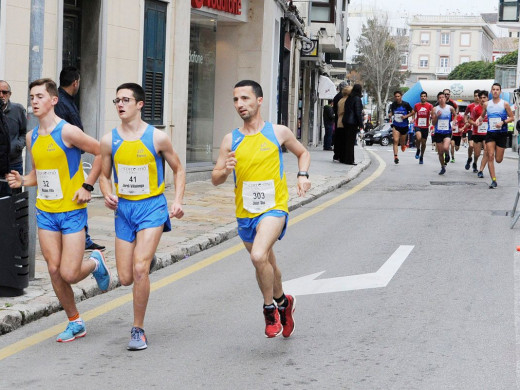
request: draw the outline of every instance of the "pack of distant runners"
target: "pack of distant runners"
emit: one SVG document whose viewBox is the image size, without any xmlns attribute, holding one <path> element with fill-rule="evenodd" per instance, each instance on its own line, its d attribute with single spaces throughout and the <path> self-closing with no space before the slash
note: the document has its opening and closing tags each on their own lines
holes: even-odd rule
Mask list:
<svg viewBox="0 0 520 390">
<path fill-rule="evenodd" d="M 502 90 L 500 83 L 494 83 L 491 87 L 491 91 L 481 90 L 474 90 L 474 102 L 468 105 L 464 113 L 459 112 L 458 104 L 452 99 L 450 90 L 446 89 L 438 93 L 435 106 L 428 102 L 427 92 L 422 91 L 420 95 L 421 101 L 412 108 L 408 102 L 402 100 L 402 91 L 394 91 L 394 100 L 389 109 L 389 118 L 392 127 L 393 139 L 394 163 L 399 164 L 398 147 L 400 143 L 402 153 L 407 149 L 408 118 L 412 118 L 416 141 L 416 153 L 415 158 L 419 160 L 419 164 L 423 164 L 427 138 L 431 129 L 432 145 L 437 152 L 440 165 L 439 175 L 444 175 L 450 162 L 455 164 L 455 153 L 463 143 L 468 148 L 468 155 L 465 166 L 466 171 L 472 169 L 478 178 L 484 178 L 484 170 L 487 165 L 491 181 L 489 188 L 493 189 L 497 187 L 495 163 L 502 163 L 507 144 L 508 132 L 508 124 L 515 120 L 509 103 L 500 98 Z M 479 166 L 478 161 L 482 153 L 482 158 Z"/>
</svg>

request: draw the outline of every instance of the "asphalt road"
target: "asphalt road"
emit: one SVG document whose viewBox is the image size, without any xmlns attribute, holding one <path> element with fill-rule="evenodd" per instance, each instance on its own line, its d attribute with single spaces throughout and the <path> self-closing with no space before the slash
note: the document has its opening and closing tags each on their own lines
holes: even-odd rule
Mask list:
<svg viewBox="0 0 520 390">
<path fill-rule="evenodd" d="M 0 337 L 0 353 L 10 347 L 13 353 L 0 361 L 0 389 L 92 389 L 96 388 L 163 389 L 512 389 L 516 388 L 515 277 L 515 253 L 520 225 L 511 231 L 506 213 L 512 207 L 517 188 L 517 160 L 507 159 L 497 167 L 498 189 L 488 190 L 489 178 L 481 179 L 463 168 L 465 151 L 459 151 L 456 164 L 450 164 L 446 176 L 438 176 L 438 161 L 429 149 L 421 167 L 410 150 L 400 157 L 401 163 L 394 166 L 391 149 L 373 146 L 372 167 L 348 185 L 290 214 L 292 222 L 284 239 L 274 246 L 285 281 L 324 271 L 319 278 L 334 291 L 296 296 L 296 330 L 291 338 L 266 339 L 263 334 L 262 300 L 248 256 L 237 238 L 150 275 L 156 289 L 151 293 L 145 329 L 150 343 L 147 351 L 126 352 L 132 317 L 129 288 L 120 288 L 79 304 L 83 317 L 88 317 L 86 337 L 67 344 L 55 343 L 54 338 L 63 326 L 63 313 L 54 314 Z M 374 288 L 370 278 L 356 283 L 357 289 L 338 291 L 353 283 L 347 276 L 375 273 L 402 245 L 413 246 L 409 255 L 403 257 L 387 286 Z M 298 288 L 308 288 L 309 281 Z"/>
</svg>

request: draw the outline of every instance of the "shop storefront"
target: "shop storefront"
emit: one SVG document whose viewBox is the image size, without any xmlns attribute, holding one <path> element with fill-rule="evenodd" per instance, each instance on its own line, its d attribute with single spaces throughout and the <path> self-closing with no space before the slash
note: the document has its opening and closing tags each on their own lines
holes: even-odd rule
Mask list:
<svg viewBox="0 0 520 390">
<path fill-rule="evenodd" d="M 187 152 L 186 157 L 187 163 L 197 163 L 212 162 L 213 132 L 214 118 L 215 74 L 217 23 L 215 17 L 203 15 L 193 11 L 191 16 L 190 35 L 189 72 L 187 119 Z"/>
</svg>

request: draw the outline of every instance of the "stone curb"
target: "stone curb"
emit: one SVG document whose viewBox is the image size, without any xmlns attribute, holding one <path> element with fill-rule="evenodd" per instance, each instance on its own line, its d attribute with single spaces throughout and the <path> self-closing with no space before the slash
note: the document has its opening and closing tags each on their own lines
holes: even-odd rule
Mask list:
<svg viewBox="0 0 520 390">
<path fill-rule="evenodd" d="M 28 323 L 61 310 L 61 306 L 53 291 L 38 297 L 26 304 L 19 304 L 4 308 L 0 308 L 0 335 L 10 332 Z M 178 248 L 170 253 L 156 253 L 157 263 L 152 272 L 168 266 L 237 236 L 236 223 L 230 223 L 203 234 L 180 244 Z M 324 184 L 310 190 L 305 198 L 294 198 L 289 200 L 289 210 L 292 211 L 309 203 L 343 186 L 359 176 L 365 170 L 370 166 L 371 162 L 369 154 L 365 149 L 361 149 L 363 153 L 363 161 L 349 171 L 345 177 L 332 177 Z M 76 302 L 82 301 L 97 295 L 101 294 L 93 278 L 88 278 L 73 286 Z M 113 274 L 110 290 L 120 286 L 119 280 L 116 274 Z"/>
</svg>

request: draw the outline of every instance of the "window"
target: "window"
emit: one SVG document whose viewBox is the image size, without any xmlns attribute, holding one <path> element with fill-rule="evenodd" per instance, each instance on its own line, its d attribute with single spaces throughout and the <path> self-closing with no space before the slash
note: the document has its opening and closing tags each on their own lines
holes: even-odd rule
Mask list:
<svg viewBox="0 0 520 390">
<path fill-rule="evenodd" d="M 400 57 L 400 62 L 402 66 L 406 66 L 408 62 L 408 55 L 406 54 L 402 54 Z"/>
<path fill-rule="evenodd" d="M 335 0 L 316 0 L 311 2 L 310 18 L 312 22 L 320 22 L 335 23 Z"/>
<path fill-rule="evenodd" d="M 471 37 L 470 33 L 461 33 L 460 38 L 460 45 L 463 46 L 470 46 L 471 38 Z"/>
<path fill-rule="evenodd" d="M 439 66 L 443 68 L 447 68 L 449 65 L 449 58 L 447 57 L 440 57 L 440 59 Z"/>
<path fill-rule="evenodd" d="M 461 64 L 465 63 L 470 62 L 470 57 L 468 56 L 462 56 L 460 59 L 460 64 Z"/>
<path fill-rule="evenodd" d="M 428 32 L 422 32 L 420 35 L 420 41 L 421 45 L 429 45 L 430 41 L 430 33 Z"/>
<path fill-rule="evenodd" d="M 449 45 L 450 43 L 450 33 L 441 33 L 441 45 Z"/>
<path fill-rule="evenodd" d="M 156 0 L 146 0 L 145 7 L 144 34 L 143 67 L 143 87 L 145 91 L 145 104 L 142 111 L 142 119 L 147 122 L 153 125 L 163 125 L 164 82 L 165 62 L 166 18 L 166 12 L 167 4 Z"/>
<path fill-rule="evenodd" d="M 428 56 L 420 56 L 419 59 L 419 67 L 422 68 L 428 68 L 429 64 L 428 65 L 429 60 Z"/>
</svg>

